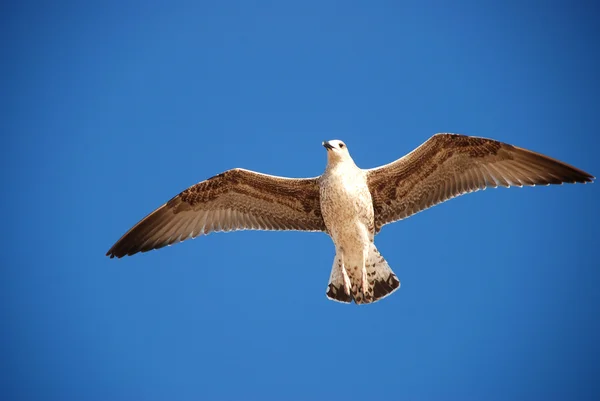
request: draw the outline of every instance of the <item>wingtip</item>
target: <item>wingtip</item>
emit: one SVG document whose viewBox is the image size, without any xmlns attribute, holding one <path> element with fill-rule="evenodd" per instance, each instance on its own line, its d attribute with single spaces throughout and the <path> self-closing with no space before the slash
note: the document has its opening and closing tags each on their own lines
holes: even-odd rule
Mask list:
<svg viewBox="0 0 600 401">
<path fill-rule="evenodd" d="M 596 178 L 596 177 L 591 175 L 591 174 L 581 171 L 581 175 L 577 177 L 572 181 L 569 181 L 569 183 L 583 183 L 581 184 L 593 183 Z"/>
<path fill-rule="evenodd" d="M 117 253 L 114 246 L 112 248 L 108 250 L 105 256 L 107 256 L 111 259 L 115 258 L 119 259 L 126 255 Z"/>
</svg>

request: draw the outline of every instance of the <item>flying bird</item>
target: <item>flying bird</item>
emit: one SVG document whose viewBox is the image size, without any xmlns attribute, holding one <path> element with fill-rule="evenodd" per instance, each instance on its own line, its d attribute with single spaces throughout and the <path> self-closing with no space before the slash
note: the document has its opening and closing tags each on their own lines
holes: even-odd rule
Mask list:
<svg viewBox="0 0 600 401">
<path fill-rule="evenodd" d="M 374 244 L 374 237 L 385 224 L 397 221 L 457 196 L 491 187 L 526 186 L 592 182 L 594 177 L 579 169 L 541 154 L 490 139 L 446 133 L 435 135 L 409 154 L 391 163 L 373 169 L 362 169 L 356 166 L 345 143 L 337 139 L 321 143 L 327 149 L 327 165 L 322 176 L 311 178 L 290 178 L 273 176 L 238 168 L 226 171 L 188 188 L 148 215 L 121 237 L 106 254 L 112 258 L 149 251 L 212 232 L 250 229 L 320 231 L 329 235 L 334 242 L 336 253 L 326 293 L 329 299 L 345 303 L 365 304 L 374 302 L 391 294 L 401 286 L 399 280 Z"/>
</svg>

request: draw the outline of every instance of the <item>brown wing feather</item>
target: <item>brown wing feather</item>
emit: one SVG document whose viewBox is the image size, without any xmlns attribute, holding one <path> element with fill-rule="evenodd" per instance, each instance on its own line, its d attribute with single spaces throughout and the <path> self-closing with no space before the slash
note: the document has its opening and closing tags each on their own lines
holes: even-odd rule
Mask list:
<svg viewBox="0 0 600 401">
<path fill-rule="evenodd" d="M 147 216 L 127 232 L 106 254 L 111 257 L 120 257 L 159 248 L 210 232 L 240 230 L 246 229 L 322 231 L 326 230 L 320 210 L 319 188 L 317 178 L 295 179 L 272 176 L 242 169 L 233 169 L 201 182 L 185 190 Z"/>
<path fill-rule="evenodd" d="M 402 219 L 437 204 L 457 196 L 489 187 L 529 186 L 567 183 L 590 182 L 594 179 L 590 174 L 554 159 L 531 151 L 489 139 L 453 134 L 436 134 L 412 152 L 400 159 L 387 165 L 368 170 L 368 184 L 372 195 L 375 214 L 375 227 L 377 232 L 385 224 Z"/>
</svg>

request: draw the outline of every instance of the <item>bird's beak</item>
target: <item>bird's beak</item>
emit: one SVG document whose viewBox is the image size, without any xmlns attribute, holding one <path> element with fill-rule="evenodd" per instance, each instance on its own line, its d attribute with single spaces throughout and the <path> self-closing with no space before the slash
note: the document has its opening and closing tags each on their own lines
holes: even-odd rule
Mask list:
<svg viewBox="0 0 600 401">
<path fill-rule="evenodd" d="M 322 144 L 328 151 L 334 148 L 328 141 L 323 141 Z"/>
</svg>

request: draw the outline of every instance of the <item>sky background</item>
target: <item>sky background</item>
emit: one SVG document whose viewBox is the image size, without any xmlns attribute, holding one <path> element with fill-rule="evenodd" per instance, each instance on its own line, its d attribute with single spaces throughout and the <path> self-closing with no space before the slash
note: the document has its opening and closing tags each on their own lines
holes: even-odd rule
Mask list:
<svg viewBox="0 0 600 401">
<path fill-rule="evenodd" d="M 494 138 L 555 157 L 596 175 L 600 175 L 598 120 L 600 113 L 599 13 L 592 2 L 504 2 L 491 6 L 480 2 L 326 1 L 293 2 L 3 2 L 0 8 L 0 110 L 3 240 L 0 264 L 0 400 L 354 400 L 377 399 L 402 400 L 587 400 L 600 399 L 599 184 L 486 191 L 461 197 L 384 228 L 376 238 L 376 244 L 402 282 L 400 291 L 380 302 L 362 307 L 331 302 L 324 297 L 335 249 L 324 233 L 243 232 L 211 235 L 153 252 L 117 260 L 103 256 L 113 243 L 138 220 L 186 187 L 230 168 L 239 167 L 295 178 L 321 175 L 327 159 L 321 140 L 344 139 L 359 167 L 370 168 L 400 158 L 437 132 L 454 132 Z"/>
</svg>

